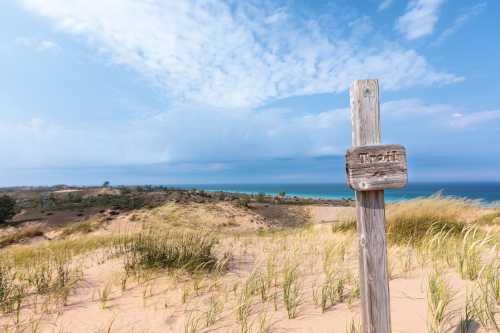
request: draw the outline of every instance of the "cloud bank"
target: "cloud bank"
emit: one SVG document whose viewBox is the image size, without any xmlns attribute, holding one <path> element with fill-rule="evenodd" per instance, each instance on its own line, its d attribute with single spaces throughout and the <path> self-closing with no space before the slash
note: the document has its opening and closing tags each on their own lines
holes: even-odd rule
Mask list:
<svg viewBox="0 0 500 333">
<path fill-rule="evenodd" d="M 462 80 L 461 77 L 434 69 L 421 54 L 378 36 L 369 23 L 365 23 L 360 31 L 358 22 L 351 24 L 348 33 L 325 33 L 333 27 L 326 27 L 315 20 L 295 16 L 285 7 L 272 6 L 263 1 L 251 1 L 239 2 L 219 0 L 204 1 L 114 0 L 103 1 L 91 0 L 19 0 L 27 9 L 52 21 L 61 31 L 86 38 L 90 43 L 117 63 L 127 65 L 160 84 L 173 101 L 233 109 L 259 107 L 273 100 L 294 96 L 346 91 L 351 81 L 361 78 L 380 78 L 384 90 L 395 90 L 415 86 L 452 83 Z M 419 0 L 411 2 L 408 13 L 399 20 L 400 29 L 411 39 L 430 33 L 437 19 L 435 13 L 442 1 Z"/>
<path fill-rule="evenodd" d="M 0 125 L 0 142 L 9 142 L 2 146 L 1 167 L 79 167 L 133 165 L 163 163 L 200 163 L 206 167 L 223 169 L 226 163 L 238 161 L 250 161 L 295 158 L 318 158 L 328 156 L 342 156 L 351 144 L 351 124 L 350 113 L 347 108 L 336 109 L 323 112 L 295 114 L 288 109 L 266 109 L 257 112 L 249 109 L 233 113 L 221 112 L 200 112 L 194 107 L 178 107 L 168 111 L 122 124 L 118 128 L 98 129 L 84 129 L 68 125 L 59 124 L 36 118 L 24 123 L 3 121 Z M 386 102 L 381 105 L 383 127 L 382 136 L 384 143 L 403 143 L 413 152 L 427 154 L 439 142 L 436 153 L 444 146 L 447 154 L 470 152 L 480 155 L 497 150 L 497 143 L 492 139 L 500 129 L 500 110 L 489 110 L 472 112 L 447 104 L 428 104 L 416 99 L 405 99 Z"/>
</svg>

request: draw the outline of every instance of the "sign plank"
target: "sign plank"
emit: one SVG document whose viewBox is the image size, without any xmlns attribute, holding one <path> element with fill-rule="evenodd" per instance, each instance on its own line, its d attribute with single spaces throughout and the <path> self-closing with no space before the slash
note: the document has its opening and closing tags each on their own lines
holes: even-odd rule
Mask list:
<svg viewBox="0 0 500 333">
<path fill-rule="evenodd" d="M 388 188 L 400 188 L 405 186 L 407 182 L 407 170 L 406 151 L 402 145 L 374 145 L 354 147 L 348 150 L 346 156 L 346 162 L 347 180 L 350 187 L 356 191 L 363 191 L 380 190 Z"/>
</svg>

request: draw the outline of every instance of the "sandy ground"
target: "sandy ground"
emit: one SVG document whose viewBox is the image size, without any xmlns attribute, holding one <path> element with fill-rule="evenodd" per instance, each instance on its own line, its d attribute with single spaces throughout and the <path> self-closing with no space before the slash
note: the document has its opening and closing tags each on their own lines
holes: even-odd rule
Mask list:
<svg viewBox="0 0 500 333">
<path fill-rule="evenodd" d="M 231 232 L 254 231 L 266 225 L 279 224 L 281 219 L 292 218 L 295 223 L 307 222 L 319 225 L 320 232 L 314 233 L 326 243 L 330 241 L 329 224 L 354 216 L 354 208 L 322 206 L 289 207 L 280 212 L 271 207 L 259 207 L 248 210 L 235 207 L 229 204 L 221 203 L 206 205 L 201 204 L 181 205 L 169 204 L 147 213 L 132 213 L 119 216 L 108 224 L 99 233 L 133 232 L 140 229 L 144 220 L 158 219 L 173 226 L 197 228 L 209 226 L 220 234 L 224 239 L 221 246 L 235 253 L 229 271 L 221 276 L 202 277 L 200 290 L 194 295 L 193 289 L 186 303 L 182 302 L 182 293 L 193 285 L 193 278 L 182 274 L 174 276 L 159 272 L 141 282 L 130 278 L 124 291 L 121 287 L 122 263 L 121 258 L 104 261 L 99 253 L 81 258 L 79 264 L 83 269 L 83 279 L 72 292 L 66 306 L 47 315 L 34 310 L 32 305 L 25 305 L 26 311 L 39 332 L 186 332 L 186 322 L 199 320 L 198 332 L 240 332 L 239 326 L 235 323 L 236 301 L 232 288 L 250 275 L 255 263 L 260 261 L 263 250 L 276 245 L 274 240 L 252 236 L 233 236 Z M 318 278 L 314 271 L 307 273 L 309 265 L 314 267 L 320 263 L 310 263 L 311 257 L 304 257 L 304 277 L 302 295 L 303 300 L 296 319 L 288 319 L 280 298 L 277 312 L 271 302 L 263 304 L 256 299 L 252 304 L 251 332 L 308 332 L 312 333 L 345 332 L 352 320 L 359 322 L 359 302 L 355 301 L 349 305 L 344 303 L 336 304 L 323 313 L 313 301 L 311 284 Z M 429 271 L 414 267 L 410 272 L 402 274 L 390 281 L 391 312 L 393 332 L 426 332 L 426 278 Z M 463 306 L 466 284 L 452 271 L 442 271 L 447 275 L 455 293 L 453 309 L 457 311 Z M 216 297 L 224 306 L 215 324 L 204 328 L 205 312 L 211 297 Z M 350 235 L 347 256 L 348 265 L 356 271 L 356 244 L 355 235 Z M 110 292 L 109 300 L 103 303 L 99 296 L 107 287 Z M 0 326 L 12 322 L 12 318 L 0 317 Z M 259 326 L 265 316 L 267 325 L 261 330 Z M 33 323 L 23 331 L 35 331 Z M 299 239 L 297 246 L 302 249 Z"/>
</svg>

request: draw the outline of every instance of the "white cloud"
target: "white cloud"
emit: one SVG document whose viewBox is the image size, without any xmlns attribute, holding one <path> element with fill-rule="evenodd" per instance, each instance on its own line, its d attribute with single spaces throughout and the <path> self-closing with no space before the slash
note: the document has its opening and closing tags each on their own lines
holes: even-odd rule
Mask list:
<svg viewBox="0 0 500 333">
<path fill-rule="evenodd" d="M 380 79 L 383 89 L 393 90 L 420 85 L 442 84 L 457 82 L 463 78 L 433 69 L 424 58 L 416 52 L 380 38 L 375 42 L 368 37 L 361 39 L 347 36 L 333 40 L 316 21 L 296 18 L 285 8 L 272 8 L 264 2 L 234 2 L 219 0 L 206 1 L 110 0 L 104 2 L 95 0 L 19 0 L 30 10 L 54 21 L 59 29 L 72 34 L 85 37 L 100 50 L 104 50 L 115 62 L 129 66 L 160 83 L 172 100 L 224 108 L 243 108 L 261 106 L 272 100 L 291 96 L 346 91 L 351 81 L 359 78 L 376 77 Z"/>
<path fill-rule="evenodd" d="M 463 129 L 468 128 L 473 128 L 478 125 L 485 124 L 490 124 L 492 127 L 495 122 L 500 122 L 500 110 L 495 110 L 491 111 L 483 111 L 467 114 L 454 114 L 453 118 L 449 123 L 454 127 Z M 497 127 L 500 129 L 500 126 Z"/>
<path fill-rule="evenodd" d="M 385 113 L 389 113 L 391 117 L 401 116 L 406 117 L 413 114 L 413 115 L 417 114 L 423 116 L 443 115 L 448 115 L 457 112 L 457 107 L 451 105 L 445 104 L 427 104 L 422 101 L 418 99 L 401 99 L 403 100 L 398 100 L 386 102 L 381 105 L 381 110 Z"/>
<path fill-rule="evenodd" d="M 22 37 L 18 37 L 15 42 L 19 45 L 36 50 L 41 52 L 51 50 L 55 50 L 59 49 L 59 45 L 56 43 L 50 40 L 41 40 L 34 38 Z"/>
<path fill-rule="evenodd" d="M 406 13 L 397 20 L 396 26 L 397 30 L 403 34 L 408 40 L 413 40 L 432 34 L 435 26 L 439 18 L 439 10 L 445 0 L 411 0 L 408 5 Z"/>
<path fill-rule="evenodd" d="M 486 6 L 486 3 L 479 3 L 469 9 L 464 13 L 456 18 L 452 24 L 440 34 L 437 38 L 431 45 L 436 46 L 440 44 L 446 39 L 450 36 L 454 34 L 464 26 L 468 21 L 474 17 L 479 15 L 483 11 Z"/>
<path fill-rule="evenodd" d="M 427 125 L 431 124 L 436 128 L 443 130 L 457 130 L 474 129 L 480 126 L 482 130 L 495 130 L 500 127 L 500 110 L 480 111 L 472 111 L 463 109 L 463 108 L 448 104 L 428 104 L 418 99 L 404 99 L 400 100 L 391 101 L 381 104 L 382 115 L 389 121 L 393 122 L 408 119 L 416 120 L 417 118 L 427 122 Z"/>
<path fill-rule="evenodd" d="M 392 5 L 393 1 L 394 0 L 384 0 L 379 4 L 378 9 L 379 11 L 383 11 L 387 9 Z"/>
</svg>

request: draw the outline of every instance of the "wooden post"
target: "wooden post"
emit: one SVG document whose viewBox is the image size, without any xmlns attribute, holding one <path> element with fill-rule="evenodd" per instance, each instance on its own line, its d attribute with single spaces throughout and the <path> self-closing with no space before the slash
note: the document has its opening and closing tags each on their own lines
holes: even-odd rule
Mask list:
<svg viewBox="0 0 500 333">
<path fill-rule="evenodd" d="M 359 239 L 359 266 L 361 297 L 361 308 L 364 333 L 391 333 L 390 304 L 388 277 L 387 251 L 385 227 L 384 190 L 374 190 L 362 191 L 356 190 L 357 227 Z M 381 140 L 379 96 L 379 86 L 377 80 L 360 80 L 353 83 L 350 88 L 350 104 L 352 119 L 352 145 L 355 147 L 380 144 Z"/>
</svg>

